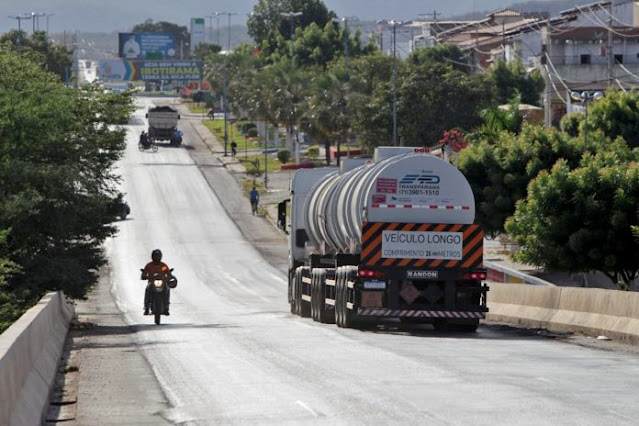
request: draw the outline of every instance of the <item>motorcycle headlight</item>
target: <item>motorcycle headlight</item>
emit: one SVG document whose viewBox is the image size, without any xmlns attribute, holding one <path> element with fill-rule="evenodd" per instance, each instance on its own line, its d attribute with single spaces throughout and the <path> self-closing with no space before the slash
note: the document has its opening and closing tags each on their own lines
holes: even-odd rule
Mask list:
<svg viewBox="0 0 639 426">
<path fill-rule="evenodd" d="M 162 287 L 163 283 L 163 280 L 154 280 L 154 282 L 153 283 L 156 288 L 158 288 Z"/>
</svg>

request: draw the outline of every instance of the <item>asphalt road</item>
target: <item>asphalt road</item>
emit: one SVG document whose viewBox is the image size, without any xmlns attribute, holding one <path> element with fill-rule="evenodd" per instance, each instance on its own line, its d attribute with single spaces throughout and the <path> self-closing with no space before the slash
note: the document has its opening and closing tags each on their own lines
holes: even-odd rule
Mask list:
<svg viewBox="0 0 639 426">
<path fill-rule="evenodd" d="M 242 198 L 225 169 L 221 168 L 188 123 L 182 123 L 186 148 L 161 147 L 158 153 L 138 152 L 136 139 L 142 129 L 144 112 L 139 110 L 130 133 L 126 157 L 121 163 L 124 190 L 133 213 L 119 225 L 119 235 L 107 243 L 110 266 L 109 286 L 124 320 L 134 330 L 129 336 L 157 379 L 165 400 L 154 414 L 173 424 L 474 424 L 569 425 L 636 424 L 639 414 L 636 392 L 639 388 L 639 355 L 584 347 L 521 330 L 483 325 L 475 335 L 441 334 L 426 326 L 405 331 L 391 325 L 364 330 L 343 329 L 290 315 L 286 297 L 286 277 L 281 236 L 261 228 L 262 220 L 251 216 L 247 201 Z M 160 248 L 180 282 L 172 294 L 171 317 L 164 317 L 162 326 L 152 326 L 152 317 L 142 316 L 144 282 L 139 280 L 139 269 L 147 262 L 153 248 Z M 103 419 L 94 418 L 96 424 L 109 423 L 107 413 Z M 261 247 L 261 252 L 245 239 L 247 235 Z M 85 403 L 80 391 L 78 409 Z M 128 375 L 125 366 L 117 374 Z"/>
</svg>

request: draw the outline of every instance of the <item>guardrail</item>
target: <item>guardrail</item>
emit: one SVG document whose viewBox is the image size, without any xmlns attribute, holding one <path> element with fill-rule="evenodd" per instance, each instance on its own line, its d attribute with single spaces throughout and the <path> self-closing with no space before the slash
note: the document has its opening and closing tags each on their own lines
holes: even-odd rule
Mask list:
<svg viewBox="0 0 639 426">
<path fill-rule="evenodd" d="M 49 396 L 55 382 L 57 369 L 63 349 L 69 325 L 75 313 L 74 305 L 60 292 L 46 294 L 38 304 L 27 311 L 23 316 L 0 335 L 0 425 L 34 425 L 43 424 L 49 404 Z"/>
<path fill-rule="evenodd" d="M 484 266 L 488 271 L 488 280 L 504 283 L 523 284 L 554 287 L 556 285 L 549 282 L 514 269 L 489 261 L 484 261 Z"/>
</svg>

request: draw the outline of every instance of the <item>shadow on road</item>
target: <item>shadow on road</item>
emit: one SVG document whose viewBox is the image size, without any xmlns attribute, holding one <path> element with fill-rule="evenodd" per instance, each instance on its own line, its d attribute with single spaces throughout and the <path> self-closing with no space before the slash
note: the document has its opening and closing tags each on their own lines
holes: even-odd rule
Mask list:
<svg viewBox="0 0 639 426">
<path fill-rule="evenodd" d="M 229 324 L 205 324 L 183 323 L 168 323 L 157 325 L 150 323 L 146 324 L 124 325 L 100 325 L 88 322 L 80 322 L 72 324 L 71 331 L 86 336 L 131 335 L 143 331 L 153 330 L 182 329 L 186 329 L 190 330 L 201 329 L 236 328 L 240 326 Z M 152 322 L 152 316 L 149 316 L 149 321 Z"/>
<path fill-rule="evenodd" d="M 570 337 L 573 333 L 555 333 L 544 329 L 526 328 L 517 328 L 502 324 L 481 324 L 476 332 L 444 331 L 435 330 L 431 324 L 401 324 L 397 322 L 382 323 L 384 324 L 364 323 L 357 328 L 366 333 L 397 335 L 430 338 L 480 339 L 483 340 L 524 340 L 540 338 L 551 339 L 564 339 Z"/>
</svg>

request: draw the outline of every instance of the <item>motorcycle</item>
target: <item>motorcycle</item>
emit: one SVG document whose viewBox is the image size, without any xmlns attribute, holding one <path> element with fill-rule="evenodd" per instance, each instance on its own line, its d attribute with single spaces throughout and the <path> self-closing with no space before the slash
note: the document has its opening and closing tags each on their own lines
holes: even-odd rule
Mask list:
<svg viewBox="0 0 639 426">
<path fill-rule="evenodd" d="M 154 140 L 153 140 L 149 138 L 147 142 L 145 143 L 141 141 L 139 142 L 138 147 L 141 152 L 147 150 L 145 149 L 149 149 L 153 152 L 158 152 L 158 147 Z"/>
<path fill-rule="evenodd" d="M 153 313 L 155 324 L 159 325 L 161 322 L 161 315 L 163 315 L 166 309 L 165 303 L 166 299 L 166 294 L 169 288 L 175 288 L 177 285 L 177 278 L 172 275 L 173 268 L 171 268 L 168 276 L 158 273 L 153 274 L 149 282 L 152 288 L 151 311 Z"/>
<path fill-rule="evenodd" d="M 171 136 L 171 141 L 170 139 L 171 145 L 177 146 L 179 146 L 181 145 L 183 140 L 182 133 L 183 132 L 177 132 Z"/>
</svg>

